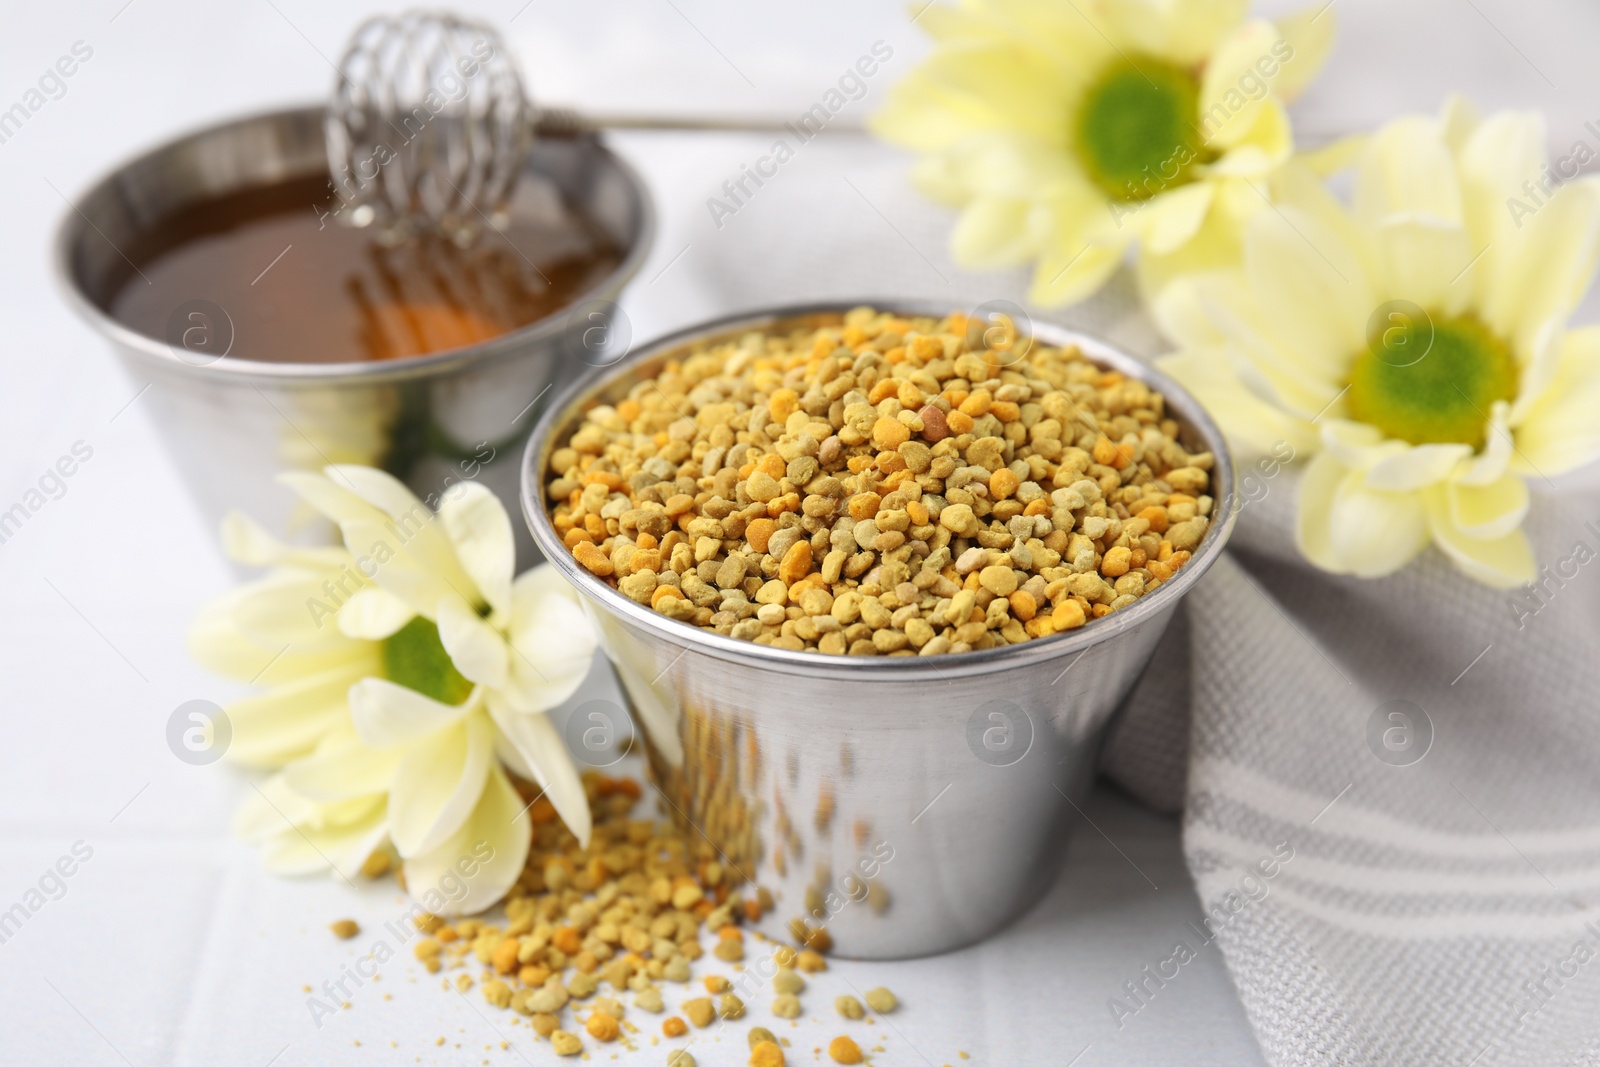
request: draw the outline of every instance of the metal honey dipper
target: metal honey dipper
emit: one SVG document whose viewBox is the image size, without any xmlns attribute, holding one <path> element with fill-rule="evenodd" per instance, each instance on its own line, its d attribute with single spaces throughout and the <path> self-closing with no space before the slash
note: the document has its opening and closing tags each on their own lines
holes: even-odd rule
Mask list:
<svg viewBox="0 0 1600 1067">
<path fill-rule="evenodd" d="M 340 220 L 358 226 L 376 225 L 391 241 L 429 229 L 465 246 L 485 227 L 497 228 L 525 159 L 536 138 L 586 137 L 603 128 L 755 132 L 780 130 L 778 121 L 702 116 L 586 115 L 570 109 L 539 107 L 527 95 L 519 71 L 500 34 L 492 26 L 446 12 L 414 10 L 399 16 L 375 15 L 357 29 L 339 63 L 337 84 L 325 118 L 328 160 L 340 201 Z"/>
</svg>

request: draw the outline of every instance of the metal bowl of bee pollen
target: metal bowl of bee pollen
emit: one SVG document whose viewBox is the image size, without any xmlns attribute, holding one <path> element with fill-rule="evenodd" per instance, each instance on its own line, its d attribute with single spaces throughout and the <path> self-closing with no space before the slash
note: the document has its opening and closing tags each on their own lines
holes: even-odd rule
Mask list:
<svg viewBox="0 0 1600 1067">
<path fill-rule="evenodd" d="M 600 629 L 653 777 L 666 803 L 710 842 L 749 897 L 767 902 L 757 927 L 772 937 L 821 945 L 842 956 L 877 960 L 942 953 L 982 939 L 1022 915 L 1054 880 L 1066 852 L 1066 831 L 1093 782 L 1097 756 L 1107 725 L 1146 668 L 1178 603 L 1220 555 L 1231 531 L 1234 509 L 1225 507 L 1183 570 L 1136 603 L 1073 631 L 999 648 L 936 656 L 856 657 L 781 649 L 723 636 L 667 617 L 631 600 L 578 564 L 553 525 L 545 494 L 550 459 L 595 405 L 616 403 L 667 363 L 752 331 L 839 323 L 846 310 L 862 303 L 903 316 L 943 317 L 951 309 L 923 301 L 887 300 L 793 306 L 730 316 L 664 337 L 581 379 L 548 409 L 530 439 L 523 469 L 523 511 L 541 553 L 577 588 Z M 1214 453 L 1212 496 L 1231 501 L 1235 474 L 1223 433 L 1193 397 L 1169 377 L 1104 341 L 1058 326 L 1035 322 L 1030 334 L 1046 345 L 1076 348 L 1093 363 L 1138 379 L 1163 396 L 1186 449 Z"/>
</svg>

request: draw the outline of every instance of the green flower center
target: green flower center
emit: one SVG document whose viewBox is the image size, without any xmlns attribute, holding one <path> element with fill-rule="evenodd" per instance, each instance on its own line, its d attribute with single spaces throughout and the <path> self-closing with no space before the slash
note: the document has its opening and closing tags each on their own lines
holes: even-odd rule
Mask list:
<svg viewBox="0 0 1600 1067">
<path fill-rule="evenodd" d="M 1086 90 L 1072 129 L 1078 156 L 1090 179 L 1109 196 L 1123 201 L 1141 201 L 1191 180 L 1188 171 L 1202 159 L 1203 141 L 1197 125 L 1199 90 L 1197 79 L 1184 69 L 1146 56 L 1136 62 L 1129 60 L 1114 64 Z"/>
<path fill-rule="evenodd" d="M 1515 397 L 1519 371 L 1510 349 L 1477 318 L 1469 316 L 1452 319 L 1415 321 L 1409 319 L 1372 338 L 1367 349 L 1355 361 L 1346 398 L 1351 417 L 1379 428 L 1387 436 L 1415 444 L 1464 443 L 1476 448 L 1483 446 L 1492 404 Z"/>
<path fill-rule="evenodd" d="M 418 616 L 382 642 L 382 659 L 384 672 L 388 679 L 445 704 L 459 705 L 469 696 L 474 686 L 456 668 L 442 643 L 435 623 Z"/>
</svg>

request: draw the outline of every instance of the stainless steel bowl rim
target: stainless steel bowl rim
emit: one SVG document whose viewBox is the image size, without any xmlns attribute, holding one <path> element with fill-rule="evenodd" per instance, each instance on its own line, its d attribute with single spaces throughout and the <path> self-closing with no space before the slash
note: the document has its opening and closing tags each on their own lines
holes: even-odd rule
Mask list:
<svg viewBox="0 0 1600 1067">
<path fill-rule="evenodd" d="M 1073 631 L 997 648 L 926 657 L 857 657 L 776 648 L 717 634 L 670 618 L 632 600 L 579 565 L 557 535 L 546 506 L 542 474 L 558 433 L 593 397 L 636 366 L 687 345 L 801 316 L 842 312 L 864 305 L 902 315 L 941 318 L 953 310 L 941 301 L 884 298 L 839 302 L 815 302 L 738 312 L 680 329 L 640 346 L 609 366 L 595 369 L 571 384 L 545 411 L 533 429 L 523 459 L 520 495 L 525 519 L 542 554 L 571 584 L 621 618 L 677 645 L 728 660 L 754 662 L 781 673 L 818 674 L 847 681 L 888 674 L 905 681 L 958 677 L 1071 656 L 1154 619 L 1193 586 L 1220 556 L 1233 529 L 1236 509 L 1221 506 L 1221 520 L 1213 523 L 1191 559 L 1173 577 L 1134 604 Z M 1052 347 L 1075 345 L 1092 361 L 1140 380 L 1164 396 L 1169 409 L 1199 434 L 1214 455 L 1212 497 L 1220 503 L 1231 499 L 1234 479 L 1233 458 L 1222 432 L 1198 401 L 1170 377 L 1104 340 L 1066 327 L 1034 320 L 1031 335 Z"/>
<path fill-rule="evenodd" d="M 514 355 L 528 344 L 545 341 L 566 329 L 569 312 L 606 293 L 616 293 L 639 271 L 653 246 L 658 220 L 644 180 L 633 166 L 607 147 L 606 154 L 638 195 L 640 215 L 639 232 L 623 260 L 612 273 L 551 315 L 478 344 L 392 361 L 355 361 L 336 363 L 273 362 L 224 357 L 206 365 L 192 364 L 179 359 L 165 343 L 130 328 L 101 308 L 82 291 L 72 270 L 72 248 L 85 220 L 78 205 L 112 184 L 124 171 L 188 141 L 201 139 L 239 125 L 324 109 L 319 104 L 266 110 L 220 121 L 169 139 L 117 164 L 74 199 L 57 227 L 52 260 L 53 273 L 74 309 L 115 343 L 160 369 L 246 384 L 256 382 L 291 388 L 297 383 L 320 386 L 349 382 L 376 385 L 445 373 L 466 365 Z"/>
</svg>

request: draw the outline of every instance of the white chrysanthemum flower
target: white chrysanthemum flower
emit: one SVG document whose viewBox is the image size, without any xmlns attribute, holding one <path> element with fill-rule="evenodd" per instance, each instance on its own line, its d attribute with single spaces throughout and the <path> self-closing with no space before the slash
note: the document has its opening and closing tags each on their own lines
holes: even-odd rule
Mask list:
<svg viewBox="0 0 1600 1067">
<path fill-rule="evenodd" d="M 1304 171 L 1288 167 L 1277 180 L 1278 211 L 1258 214 L 1245 232 L 1242 268 L 1183 279 L 1165 290 L 1155 315 L 1181 350 L 1161 364 L 1205 401 L 1235 442 L 1264 451 L 1281 442 L 1314 454 L 1299 492 L 1298 544 L 1309 560 L 1328 571 L 1373 577 L 1395 572 L 1431 542 L 1479 581 L 1504 586 L 1533 579 L 1536 567 L 1521 524 L 1530 504 L 1526 478 L 1552 478 L 1600 455 L 1600 328 L 1567 329 L 1567 320 L 1591 282 L 1600 250 L 1600 184 L 1585 179 L 1552 190 L 1543 177 L 1545 128 L 1538 114 L 1501 112 L 1482 120 L 1454 100 L 1438 116 L 1398 118 L 1374 135 L 1360 151 L 1350 208 Z"/>
<path fill-rule="evenodd" d="M 573 694 L 589 669 L 597 638 L 572 589 L 549 567 L 536 568 L 513 581 L 514 553 L 510 520 L 496 496 L 476 483 L 460 483 L 445 493 L 436 514 L 393 477 L 371 468 L 335 465 L 322 474 L 287 473 L 282 480 L 341 529 L 344 548 L 290 549 L 237 517 L 224 530 L 231 554 L 247 562 L 275 565 L 270 575 L 221 599 L 201 614 L 191 643 L 198 658 L 221 673 L 268 682 L 271 690 L 230 706 L 233 755 L 249 763 L 283 768 L 240 815 L 239 832 L 263 844 L 268 864 L 285 871 L 356 866 L 387 835 L 404 860 L 409 885 L 433 885 L 457 860 L 491 851 L 454 907 L 466 913 L 490 905 L 514 883 L 528 852 L 531 823 L 505 769 L 539 785 L 570 829 L 586 843 L 591 823 L 584 789 L 562 739 L 544 712 Z"/>
<path fill-rule="evenodd" d="M 966 0 L 927 7 L 916 18 L 936 42 L 929 58 L 892 88 L 886 107 L 870 123 L 879 135 L 922 154 L 914 179 L 927 195 L 962 210 L 950 242 L 953 258 L 967 267 L 997 267 L 1037 261 L 1031 299 L 1044 304 L 1074 303 L 1096 292 L 1136 243 L 1142 244 L 1141 275 L 1151 292 L 1174 268 L 1234 257 L 1240 222 L 1267 205 L 1264 178 L 1292 156 L 1293 141 L 1284 103 L 1311 81 L 1332 45 L 1335 17 L 1325 4 L 1275 22 L 1247 18 L 1249 0 L 1085 0 L 1068 5 L 1042 0 Z"/>
</svg>

